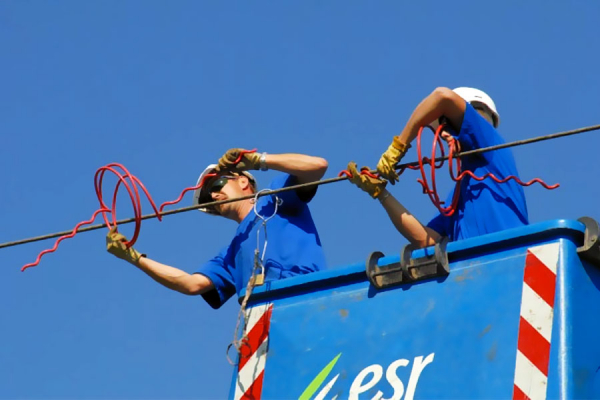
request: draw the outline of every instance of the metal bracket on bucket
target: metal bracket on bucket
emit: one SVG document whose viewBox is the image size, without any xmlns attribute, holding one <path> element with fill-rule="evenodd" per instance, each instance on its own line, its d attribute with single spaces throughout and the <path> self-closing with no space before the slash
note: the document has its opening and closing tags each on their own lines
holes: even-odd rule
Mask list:
<svg viewBox="0 0 600 400">
<path fill-rule="evenodd" d="M 411 258 L 413 248 L 410 244 L 403 248 L 400 262 L 395 263 L 379 267 L 377 264 L 380 258 L 384 257 L 383 253 L 378 251 L 371 253 L 368 258 L 366 264 L 366 273 L 368 278 L 372 285 L 378 289 L 382 289 L 401 284 L 448 275 L 450 271 L 446 247 L 448 240 L 445 236 L 440 242 L 435 245 L 433 255 L 415 259 Z"/>
<path fill-rule="evenodd" d="M 600 233 L 600 229 L 597 221 L 590 217 L 582 217 L 577 220 L 585 225 L 584 241 L 583 245 L 577 248 L 577 252 L 581 258 L 597 266 L 600 266 L 600 242 L 599 237 Z"/>
</svg>

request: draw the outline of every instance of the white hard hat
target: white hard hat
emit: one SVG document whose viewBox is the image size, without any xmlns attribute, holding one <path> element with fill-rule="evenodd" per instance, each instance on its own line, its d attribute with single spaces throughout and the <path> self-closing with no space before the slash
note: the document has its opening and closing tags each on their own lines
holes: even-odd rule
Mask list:
<svg viewBox="0 0 600 400">
<path fill-rule="evenodd" d="M 217 164 L 209 164 L 200 175 L 197 181 L 196 186 L 198 186 L 202 182 L 206 175 L 216 172 Z M 203 188 L 199 188 L 194 191 L 193 201 L 193 205 L 197 205 L 200 204 L 201 194 Z M 247 177 L 251 182 L 256 187 L 256 180 L 252 174 L 246 171 L 241 172 L 241 174 Z M 197 210 L 211 214 L 215 214 L 206 208 L 200 208 Z"/>
<path fill-rule="evenodd" d="M 453 91 L 469 103 L 473 105 L 480 104 L 484 106 L 493 114 L 494 118 L 494 126 L 498 127 L 500 122 L 500 118 L 494 102 L 489 95 L 482 91 L 478 89 L 466 87 L 460 87 L 453 90 Z"/>
</svg>

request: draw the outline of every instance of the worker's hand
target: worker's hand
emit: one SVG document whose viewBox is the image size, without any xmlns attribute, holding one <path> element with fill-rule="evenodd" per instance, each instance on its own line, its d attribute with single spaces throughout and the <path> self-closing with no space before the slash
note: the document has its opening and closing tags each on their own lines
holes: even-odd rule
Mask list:
<svg viewBox="0 0 600 400">
<path fill-rule="evenodd" d="M 117 232 L 116 231 L 117 227 L 113 227 L 108 233 L 106 237 L 106 241 L 107 251 L 117 257 L 136 265 L 141 257 L 146 256 L 133 249 L 133 247 L 127 248 L 125 243 L 127 240 L 125 236 Z"/>
<path fill-rule="evenodd" d="M 382 155 L 377 165 L 377 170 L 379 174 L 393 184 L 399 180 L 399 177 L 395 169 L 396 164 L 403 158 L 410 146 L 400 142 L 399 136 L 395 136 L 392 143 Z"/>
<path fill-rule="evenodd" d="M 348 165 L 348 171 L 351 173 L 352 177 L 349 177 L 349 181 L 353 183 L 361 189 L 369 194 L 374 199 L 379 197 L 385 188 L 387 184 L 386 180 L 375 178 L 366 174 L 362 174 L 358 171 L 357 166 L 355 162 L 351 161 Z"/>
<path fill-rule="evenodd" d="M 248 150 L 238 148 L 229 149 L 219 160 L 218 165 L 219 170 L 241 171 L 252 170 L 260 170 L 260 154 L 255 152 L 251 153 L 243 153 Z M 240 158 L 240 154 L 243 154 L 239 162 L 235 163 L 238 158 Z"/>
</svg>

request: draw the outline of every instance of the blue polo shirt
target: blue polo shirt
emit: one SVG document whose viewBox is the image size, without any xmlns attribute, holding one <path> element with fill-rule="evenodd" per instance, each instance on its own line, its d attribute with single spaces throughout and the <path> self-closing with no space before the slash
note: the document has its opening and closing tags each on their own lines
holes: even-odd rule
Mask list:
<svg viewBox="0 0 600 400">
<path fill-rule="evenodd" d="M 430 221 L 427 226 L 453 241 L 522 226 L 528 224 L 528 214 L 523 187 L 513 180 L 500 184 L 489 178 L 479 182 L 467 176 L 462 181 L 460 189 L 460 195 L 456 212 L 450 218 L 439 214 Z M 494 127 L 477 112 L 468 102 L 459 134 L 452 133 L 459 141 L 463 151 L 481 148 L 501 144 L 505 142 Z M 519 176 L 511 150 L 507 148 L 462 158 L 462 169 L 472 171 L 478 178 L 490 172 L 500 179 L 512 175 Z M 445 205 L 451 204 L 454 190 L 448 195 Z"/>
<path fill-rule="evenodd" d="M 282 192 L 275 195 L 282 200 L 276 215 L 267 222 L 268 242 L 265 257 L 265 281 L 277 280 L 317 271 L 325 268 L 325 258 L 317 231 L 307 204 L 316 192 L 316 186 L 311 190 L 300 192 L 293 190 Z M 252 273 L 254 262 L 254 253 L 257 246 L 257 230 L 260 226 L 260 249 L 261 255 L 264 244 L 264 228 L 261 220 L 252 210 L 239 225 L 231 243 L 220 251 L 218 255 L 203 265 L 197 272 L 209 278 L 216 288 L 202 295 L 210 306 L 216 309 L 220 307 L 233 295 L 245 289 Z M 268 217 L 274 213 L 274 196 L 263 196 L 258 199 L 257 211 L 263 216 Z M 270 189 L 277 189 L 297 184 L 296 177 L 283 173 L 271 182 Z"/>
</svg>

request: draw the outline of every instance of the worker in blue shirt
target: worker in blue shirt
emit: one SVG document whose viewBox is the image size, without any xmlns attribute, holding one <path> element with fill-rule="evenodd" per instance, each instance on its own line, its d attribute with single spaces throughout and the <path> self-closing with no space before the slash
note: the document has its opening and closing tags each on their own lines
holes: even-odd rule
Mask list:
<svg viewBox="0 0 600 400">
<path fill-rule="evenodd" d="M 124 242 L 126 238 L 113 230 L 107 236 L 107 251 L 133 264 L 162 285 L 188 295 L 201 295 L 212 308 L 219 308 L 233 295 L 245 289 L 254 269 L 255 258 L 254 254 L 257 247 L 262 254 L 264 243 L 264 232 L 260 232 L 260 243 L 257 243 L 257 230 L 262 228 L 262 220 L 254 211 L 254 198 L 198 209 L 209 214 L 225 217 L 238 223 L 237 231 L 232 241 L 213 258 L 199 268 L 196 273 L 191 274 L 153 260 L 131 248 L 126 250 Z M 325 267 L 325 259 L 317 231 L 307 204 L 315 196 L 317 186 L 287 191 L 276 194 L 258 197 L 255 211 L 263 217 L 273 216 L 266 224 L 268 239 L 263 265 L 265 281 L 276 280 L 317 271 Z M 248 152 L 242 149 L 229 149 L 217 164 L 209 165 L 199 177 L 198 185 L 208 176 L 204 185 L 194 193 L 194 204 L 199 204 L 247 196 L 256 193 L 256 179 L 247 171 L 273 169 L 284 173 L 274 179 L 269 188 L 276 189 L 319 180 L 324 174 L 328 165 L 326 159 L 298 154 L 273 154 Z M 277 208 L 274 203 L 279 199 Z"/>
<path fill-rule="evenodd" d="M 380 201 L 398 231 L 416 247 L 426 247 L 434 244 L 444 237 L 448 237 L 451 241 L 464 239 L 528 224 L 528 213 L 522 186 L 513 180 L 501 184 L 488 177 L 480 182 L 468 176 L 464 178 L 460 186 L 460 195 L 456 211 L 452 216 L 437 215 L 426 225 L 422 224 L 397 200 L 386 189 L 386 179 L 393 184 L 399 179 L 395 166 L 403 157 L 416 137 L 420 127 L 428 125 L 436 126 L 440 120 L 444 120 L 448 127 L 441 135 L 447 142 L 457 140 L 460 152 L 505 143 L 497 130 L 500 120 L 493 100 L 483 91 L 472 88 L 461 87 L 453 90 L 446 88 L 437 88 L 417 106 L 400 135 L 395 137 L 388 149 L 382 156 L 377 166 L 381 179 L 358 174 L 355 163 L 350 163 L 349 168 L 354 175 L 351 181 Z M 511 149 L 502 149 L 461 158 L 463 170 L 468 170 L 480 177 L 490 172 L 500 179 L 513 175 L 519 177 Z M 445 204 L 451 204 L 453 195 L 451 191 Z"/>
</svg>

